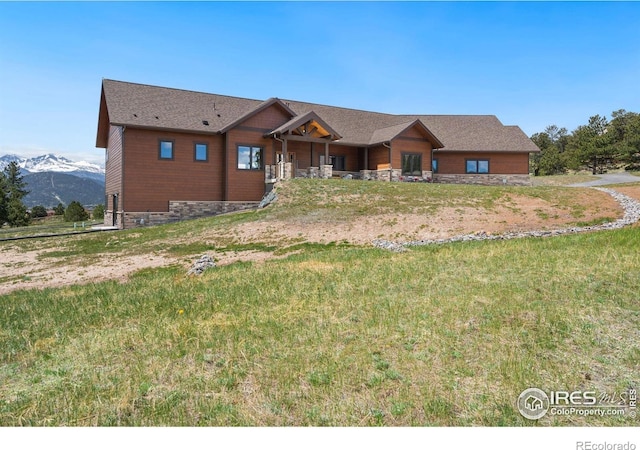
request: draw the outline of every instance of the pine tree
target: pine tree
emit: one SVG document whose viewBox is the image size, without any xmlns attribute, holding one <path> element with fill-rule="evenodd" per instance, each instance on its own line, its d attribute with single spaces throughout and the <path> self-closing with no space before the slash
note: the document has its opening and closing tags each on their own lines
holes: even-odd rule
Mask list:
<svg viewBox="0 0 640 450">
<path fill-rule="evenodd" d="M 4 172 L 0 172 L 0 229 L 8 219 L 7 215 L 8 197 L 8 189 L 6 179 Z"/>
<path fill-rule="evenodd" d="M 29 219 L 26 208 L 22 202 L 22 198 L 30 192 L 25 189 L 27 186 L 20 172 L 20 168 L 16 162 L 12 161 L 3 171 L 0 191 L 2 194 L 2 199 L 0 199 L 0 219 L 4 218 L 4 221 L 8 222 L 12 226 L 21 226 L 28 225 Z"/>
<path fill-rule="evenodd" d="M 27 185 L 23 178 L 22 174 L 20 172 L 20 168 L 16 162 L 12 161 L 10 164 L 5 167 L 4 172 L 5 177 L 10 198 L 20 200 L 30 192 L 25 189 Z"/>
</svg>

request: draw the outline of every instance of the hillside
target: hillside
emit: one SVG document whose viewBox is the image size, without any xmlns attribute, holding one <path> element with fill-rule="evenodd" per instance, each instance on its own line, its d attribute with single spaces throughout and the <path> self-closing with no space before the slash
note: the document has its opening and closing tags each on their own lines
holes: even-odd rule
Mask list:
<svg viewBox="0 0 640 450">
<path fill-rule="evenodd" d="M 27 185 L 26 189 L 30 192 L 23 200 L 27 207 L 32 207 L 37 205 L 41 205 L 47 207 L 53 207 L 60 203 L 67 205 L 72 201 L 77 201 L 86 206 L 91 205 L 104 204 L 104 185 L 94 179 L 84 178 L 70 174 L 51 172 L 41 172 L 39 173 L 31 173 L 24 176 L 24 180 Z"/>
<path fill-rule="evenodd" d="M 403 254 L 372 248 L 367 236 L 378 235 L 407 240 L 417 236 L 458 233 L 460 229 L 519 228 L 597 221 L 620 212 L 608 208 L 603 192 L 578 188 L 492 188 L 395 183 L 296 180 L 278 187 L 279 200 L 267 209 L 144 229 L 0 244 L 5 263 L 0 264 L 0 286 L 7 287 L 0 310 L 0 396 L 6 400 L 0 410 L 0 426 L 538 426 L 637 426 L 637 420 L 629 415 L 547 415 L 536 422 L 522 417 L 515 406 L 520 392 L 532 387 L 548 390 L 592 390 L 601 393 L 622 393 L 636 387 L 640 360 L 640 311 L 636 297 L 640 287 L 640 235 L 635 228 L 558 237 L 458 243 L 413 248 Z M 200 276 L 187 276 L 187 270 L 202 252 L 214 255 L 219 265 Z M 640 199 L 640 185 L 623 187 L 626 194 Z M 408 224 L 410 214 L 420 218 Z"/>
</svg>

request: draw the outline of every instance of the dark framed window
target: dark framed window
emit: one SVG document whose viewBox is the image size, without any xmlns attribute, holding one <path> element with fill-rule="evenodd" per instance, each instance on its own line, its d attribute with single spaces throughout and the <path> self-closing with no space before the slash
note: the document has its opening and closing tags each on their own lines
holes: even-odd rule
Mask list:
<svg viewBox="0 0 640 450">
<path fill-rule="evenodd" d="M 197 161 L 204 161 L 204 162 L 208 161 L 208 144 L 206 143 L 194 143 L 194 160 Z"/>
<path fill-rule="evenodd" d="M 174 142 L 170 140 L 159 140 L 159 159 L 167 159 L 171 160 L 174 159 Z"/>
<path fill-rule="evenodd" d="M 330 158 L 330 163 L 333 167 L 333 170 L 340 171 L 345 171 L 346 169 L 346 157 L 342 155 L 331 155 Z"/>
<path fill-rule="evenodd" d="M 259 170 L 263 168 L 263 147 L 239 145 L 237 147 L 237 168 L 243 170 Z"/>
<path fill-rule="evenodd" d="M 432 162 L 432 172 L 434 173 L 438 173 L 438 159 L 433 159 Z"/>
<path fill-rule="evenodd" d="M 481 159 L 476 160 L 466 159 L 466 173 L 473 173 L 484 174 L 489 173 L 489 160 L 479 160 Z"/>
<path fill-rule="evenodd" d="M 422 176 L 422 155 L 417 153 L 401 153 L 401 159 L 402 175 L 409 176 Z"/>
</svg>

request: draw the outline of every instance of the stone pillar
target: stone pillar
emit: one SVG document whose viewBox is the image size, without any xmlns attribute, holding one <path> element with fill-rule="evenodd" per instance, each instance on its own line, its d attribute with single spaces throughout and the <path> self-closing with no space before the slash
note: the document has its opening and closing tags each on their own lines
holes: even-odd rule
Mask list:
<svg viewBox="0 0 640 450">
<path fill-rule="evenodd" d="M 401 169 L 391 169 L 390 180 L 393 181 L 400 181 L 400 178 L 402 173 Z"/>
<path fill-rule="evenodd" d="M 371 171 L 369 170 L 360 170 L 360 176 L 362 180 L 371 180 Z"/>
<path fill-rule="evenodd" d="M 327 164 L 320 166 L 320 177 L 324 179 L 328 179 L 332 178 L 332 170 L 333 166 L 331 165 L 325 165 Z"/>
</svg>

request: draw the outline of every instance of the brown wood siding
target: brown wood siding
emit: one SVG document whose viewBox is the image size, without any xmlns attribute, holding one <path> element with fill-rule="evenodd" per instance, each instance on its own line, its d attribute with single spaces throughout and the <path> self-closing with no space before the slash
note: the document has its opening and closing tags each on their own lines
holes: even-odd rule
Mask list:
<svg viewBox="0 0 640 450">
<path fill-rule="evenodd" d="M 375 146 L 368 149 L 368 168 L 371 170 L 376 170 L 379 164 L 389 164 L 389 149 L 382 145 L 378 145 L 380 146 Z"/>
<path fill-rule="evenodd" d="M 149 211 L 156 212 L 168 211 L 169 200 L 216 201 L 222 200 L 224 182 L 223 163 L 223 138 L 218 135 L 196 134 L 127 128 L 125 132 L 124 169 L 124 207 L 126 211 L 137 212 Z M 159 143 L 160 139 L 174 141 L 173 160 L 160 160 L 159 155 Z M 195 142 L 208 144 L 208 161 L 194 161 L 194 146 Z"/>
<path fill-rule="evenodd" d="M 411 129 L 406 131 L 399 137 L 393 140 L 391 145 L 393 150 L 392 155 L 392 167 L 395 169 L 402 169 L 402 153 L 414 153 L 422 155 L 422 170 L 431 170 L 431 152 L 432 147 L 430 142 L 429 142 L 421 136 L 418 138 L 406 136 L 411 132 L 417 133 L 415 130 Z"/>
<path fill-rule="evenodd" d="M 438 160 L 438 173 L 443 174 L 466 174 L 466 159 L 478 159 L 489 160 L 489 174 L 529 174 L 529 155 L 525 153 L 489 152 L 451 152 L 435 151 L 433 157 Z"/>
<path fill-rule="evenodd" d="M 107 144 L 107 158 L 105 164 L 105 191 L 107 203 L 104 208 L 107 210 L 113 210 L 113 195 L 116 194 L 120 195 L 119 205 L 119 209 L 122 209 L 123 191 L 122 180 L 123 154 L 122 150 L 123 144 L 122 128 L 117 126 L 110 126 Z"/>
<path fill-rule="evenodd" d="M 275 151 L 281 151 L 281 143 L 271 138 L 264 138 L 264 134 L 276 128 L 289 120 L 290 116 L 277 105 L 272 106 L 256 114 L 226 133 L 226 160 L 227 176 L 225 201 L 257 201 L 263 197 L 265 190 L 265 174 L 264 169 L 258 170 L 245 170 L 237 168 L 237 145 L 244 145 L 264 147 L 263 164 L 273 164 L 275 160 Z"/>
<path fill-rule="evenodd" d="M 261 199 L 265 192 L 265 173 L 264 169 L 258 170 L 252 170 L 238 169 L 237 164 L 237 145 L 259 146 L 264 149 L 263 157 L 264 159 L 263 164 L 273 164 L 273 160 L 274 150 L 273 146 L 274 140 L 270 138 L 263 138 L 263 132 L 244 129 L 240 128 L 230 130 L 227 134 L 227 171 L 228 177 L 226 189 L 226 201 L 257 201 Z"/>
</svg>

